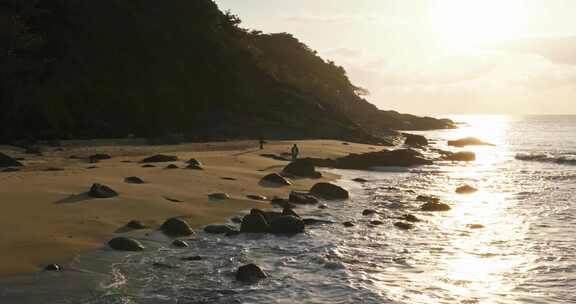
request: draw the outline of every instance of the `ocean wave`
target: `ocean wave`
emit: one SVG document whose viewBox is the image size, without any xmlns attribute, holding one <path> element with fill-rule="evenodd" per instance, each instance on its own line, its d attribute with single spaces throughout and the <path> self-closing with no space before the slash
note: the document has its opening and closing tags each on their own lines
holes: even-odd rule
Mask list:
<svg viewBox="0 0 576 304">
<path fill-rule="evenodd" d="M 564 165 L 576 165 L 576 155 L 572 154 L 567 154 L 555 155 L 548 153 L 518 153 L 515 157 L 516 160 L 552 163 Z"/>
</svg>

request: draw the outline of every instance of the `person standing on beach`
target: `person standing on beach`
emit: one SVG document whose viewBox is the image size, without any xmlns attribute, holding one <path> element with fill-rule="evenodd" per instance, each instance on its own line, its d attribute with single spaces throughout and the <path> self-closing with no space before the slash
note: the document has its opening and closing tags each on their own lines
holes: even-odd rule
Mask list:
<svg viewBox="0 0 576 304">
<path fill-rule="evenodd" d="M 265 143 L 264 139 L 262 135 L 261 136 L 260 134 L 259 139 L 260 150 L 263 150 L 264 149 L 264 145 Z"/>
<path fill-rule="evenodd" d="M 294 144 L 291 149 L 292 161 L 298 160 L 297 159 L 300 152 L 298 147 L 297 144 Z"/>
</svg>

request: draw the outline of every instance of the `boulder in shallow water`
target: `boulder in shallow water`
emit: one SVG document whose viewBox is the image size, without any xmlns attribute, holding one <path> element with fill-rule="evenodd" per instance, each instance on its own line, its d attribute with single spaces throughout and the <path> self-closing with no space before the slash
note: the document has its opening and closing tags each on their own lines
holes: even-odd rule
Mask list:
<svg viewBox="0 0 576 304">
<path fill-rule="evenodd" d="M 448 145 L 450 146 L 457 147 L 476 146 L 494 146 L 493 144 L 485 142 L 477 138 L 471 137 L 467 137 L 461 139 L 448 141 Z"/>
<path fill-rule="evenodd" d="M 353 181 L 360 183 L 364 183 L 368 182 L 368 180 L 363 178 L 354 178 Z"/>
<path fill-rule="evenodd" d="M 0 152 L 0 168 L 13 167 L 21 167 L 23 166 L 20 162 L 13 158 L 5 154 Z"/>
<path fill-rule="evenodd" d="M 345 223 L 344 221 L 343 226 L 348 228 L 353 227 L 356 225 L 352 222 L 348 221 L 346 222 Z"/>
<path fill-rule="evenodd" d="M 295 206 L 286 199 L 280 198 L 274 198 L 271 200 L 271 204 L 278 206 L 282 208 L 294 208 Z"/>
<path fill-rule="evenodd" d="M 105 185 L 104 185 L 96 183 L 91 186 L 91 187 L 88 193 L 89 196 L 96 198 L 110 198 L 118 196 L 118 194 L 116 191 Z"/>
<path fill-rule="evenodd" d="M 394 226 L 402 230 L 409 230 L 414 228 L 414 225 L 409 223 L 401 222 L 397 222 L 393 224 L 395 225 Z"/>
<path fill-rule="evenodd" d="M 236 231 L 233 227 L 226 225 L 219 225 L 213 224 L 215 225 L 209 225 L 204 227 L 204 232 L 211 234 L 224 234 Z"/>
<path fill-rule="evenodd" d="M 290 175 L 301 177 L 317 178 L 321 178 L 322 174 L 316 171 L 314 164 L 310 160 L 304 159 L 300 159 L 294 161 L 289 164 L 283 169 L 283 173 Z"/>
<path fill-rule="evenodd" d="M 474 152 L 464 151 L 465 152 L 461 152 L 451 153 L 453 152 L 448 153 L 444 156 L 444 160 L 453 161 L 463 161 L 467 162 L 474 161 L 476 160 L 476 156 Z"/>
<path fill-rule="evenodd" d="M 276 173 L 272 173 L 265 176 L 261 179 L 261 182 L 265 183 L 269 183 L 277 185 L 287 186 L 292 184 L 291 182 L 282 176 Z"/>
<path fill-rule="evenodd" d="M 194 233 L 188 223 L 182 219 L 178 218 L 171 218 L 162 223 L 161 230 L 166 234 L 173 237 L 186 236 L 192 235 Z"/>
<path fill-rule="evenodd" d="M 343 169 L 366 170 L 377 167 L 408 167 L 425 165 L 429 165 L 433 163 L 432 161 L 427 159 L 418 151 L 411 149 L 398 149 L 396 150 L 385 150 L 377 152 L 372 152 L 361 154 L 353 154 L 333 160 L 313 160 L 313 162 L 318 161 L 317 165 L 321 165 Z"/>
<path fill-rule="evenodd" d="M 479 190 L 469 185 L 464 185 L 462 186 L 457 188 L 456 191 L 457 194 L 470 194 L 474 193 L 478 191 Z"/>
<path fill-rule="evenodd" d="M 414 223 L 416 222 L 420 222 L 420 219 L 415 216 L 410 214 L 405 214 L 407 215 L 404 215 L 401 219 L 406 221 Z"/>
<path fill-rule="evenodd" d="M 289 196 L 289 202 L 294 204 L 301 205 L 310 205 L 319 203 L 318 199 L 313 196 L 309 195 L 306 193 L 304 193 L 292 191 Z"/>
<path fill-rule="evenodd" d="M 178 240 L 174 240 L 172 243 L 173 246 L 179 248 L 185 248 L 189 247 L 189 244 L 185 241 L 177 239 Z"/>
<path fill-rule="evenodd" d="M 311 188 L 310 193 L 323 199 L 330 200 L 343 200 L 349 198 L 349 192 L 341 187 L 330 183 L 326 183 L 317 183 Z"/>
<path fill-rule="evenodd" d="M 438 202 L 428 202 L 424 204 L 423 204 L 420 209 L 421 211 L 434 212 L 440 212 L 452 210 L 450 209 L 452 208 L 448 205 L 444 203 Z"/>
<path fill-rule="evenodd" d="M 239 267 L 236 273 L 236 280 L 241 282 L 248 283 L 255 283 L 259 281 L 259 280 L 266 279 L 267 277 L 266 273 L 258 266 L 254 264 L 250 264 Z"/>
<path fill-rule="evenodd" d="M 230 199 L 230 196 L 228 194 L 224 193 L 213 193 L 208 195 L 209 199 L 214 200 L 226 200 Z"/>
<path fill-rule="evenodd" d="M 127 177 L 123 180 L 127 183 L 134 184 L 144 184 L 145 182 L 144 180 L 140 178 L 135 176 L 130 176 L 132 177 Z"/>
<path fill-rule="evenodd" d="M 51 264 L 44 267 L 45 272 L 46 271 L 62 271 L 63 269 L 63 267 L 57 264 Z"/>
<path fill-rule="evenodd" d="M 362 215 L 364 216 L 368 216 L 373 215 L 379 213 L 375 210 L 371 209 L 365 209 L 364 211 L 363 209 Z"/>
<path fill-rule="evenodd" d="M 264 213 L 260 210 L 256 209 L 252 209 L 250 214 L 246 215 L 242 220 L 240 232 L 245 233 L 266 233 L 269 229 L 269 225 L 265 217 Z"/>
<path fill-rule="evenodd" d="M 283 208 L 282 215 L 288 215 L 300 218 L 300 216 L 291 208 Z"/>
<path fill-rule="evenodd" d="M 439 198 L 428 196 L 423 195 L 419 195 L 416 199 L 417 201 L 422 202 L 429 202 L 436 203 L 440 201 Z"/>
<path fill-rule="evenodd" d="M 408 146 L 415 147 L 421 147 L 426 146 L 429 144 L 427 139 L 423 136 L 419 135 L 404 133 L 401 134 L 404 136 L 405 140 L 404 144 Z"/>
<path fill-rule="evenodd" d="M 143 223 L 137 220 L 133 220 L 131 221 L 124 226 L 131 229 L 136 229 L 136 230 L 140 229 L 144 229 L 147 228 Z"/>
<path fill-rule="evenodd" d="M 141 161 L 143 163 L 152 163 L 169 162 L 173 162 L 178 160 L 178 158 L 177 156 L 169 155 L 158 154 L 158 155 L 151 156 L 146 158 Z"/>
<path fill-rule="evenodd" d="M 376 226 L 382 225 L 385 223 L 379 220 L 373 220 L 369 222 L 371 223 L 369 224 Z"/>
<path fill-rule="evenodd" d="M 112 249 L 122 251 L 141 251 L 145 249 L 145 247 L 138 241 L 134 239 L 125 237 L 118 237 L 109 241 L 108 244 Z"/>
<path fill-rule="evenodd" d="M 480 224 L 467 224 L 466 227 L 470 229 L 481 229 L 485 227 L 484 225 Z"/>
<path fill-rule="evenodd" d="M 269 232 L 276 234 L 292 234 L 303 233 L 305 230 L 305 225 L 302 219 L 298 217 L 290 215 L 284 215 L 278 217 L 271 221 L 269 229 Z"/>
</svg>

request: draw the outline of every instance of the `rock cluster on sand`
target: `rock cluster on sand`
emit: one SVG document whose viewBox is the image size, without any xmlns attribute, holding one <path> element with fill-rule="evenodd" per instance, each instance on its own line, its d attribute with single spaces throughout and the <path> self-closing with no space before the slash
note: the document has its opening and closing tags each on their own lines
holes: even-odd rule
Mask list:
<svg viewBox="0 0 576 304">
<path fill-rule="evenodd" d="M 493 144 L 485 142 L 477 138 L 471 137 L 466 137 L 468 138 L 464 138 L 456 140 L 448 141 L 448 145 L 451 146 L 456 147 L 477 146 L 494 146 Z"/>
<path fill-rule="evenodd" d="M 152 163 L 167 162 L 171 162 L 179 160 L 177 156 L 167 155 L 159 154 L 157 155 L 151 156 L 146 158 L 141 161 L 143 163 Z"/>
<path fill-rule="evenodd" d="M 0 168 L 13 167 L 21 167 L 23 166 L 20 162 L 9 156 L 5 154 L 0 152 Z"/>
<path fill-rule="evenodd" d="M 339 186 L 329 183 L 317 183 L 311 188 L 310 193 L 323 199 L 330 200 L 339 200 L 348 199 L 349 195 L 348 191 Z"/>
<path fill-rule="evenodd" d="M 310 160 L 304 159 L 301 159 L 294 161 L 289 164 L 283 169 L 283 173 L 289 175 L 300 177 L 317 178 L 321 178 L 322 174 L 316 170 L 315 166 Z"/>
<path fill-rule="evenodd" d="M 187 222 L 179 218 L 170 218 L 163 223 L 160 229 L 166 234 L 173 237 L 188 236 L 193 234 L 193 231 Z"/>
<path fill-rule="evenodd" d="M 347 156 L 335 159 L 317 159 L 309 158 L 310 161 L 317 166 L 330 167 L 341 169 L 368 170 L 375 167 L 388 167 L 392 166 L 399 167 L 409 167 L 414 166 L 429 165 L 433 163 L 432 161 L 427 159 L 418 151 L 411 149 L 399 149 L 397 150 L 385 150 L 377 152 L 372 152 L 361 154 L 351 154 Z"/>
<path fill-rule="evenodd" d="M 303 233 L 305 230 L 305 223 L 298 215 L 289 208 L 285 208 L 282 213 L 271 211 L 264 211 L 257 209 L 252 209 L 251 212 L 242 219 L 240 232 L 245 233 L 262 233 L 285 234 L 292 234 Z"/>
<path fill-rule="evenodd" d="M 261 179 L 261 182 L 266 183 L 268 183 L 278 185 L 287 186 L 292 184 L 291 182 L 279 174 L 275 173 L 272 173 L 265 176 Z"/>
<path fill-rule="evenodd" d="M 248 283 L 254 283 L 260 280 L 268 278 L 266 274 L 261 268 L 254 264 L 249 264 L 239 267 L 236 273 L 236 280 L 241 282 Z"/>
<path fill-rule="evenodd" d="M 125 237 L 118 237 L 109 241 L 108 244 L 112 249 L 122 251 L 141 251 L 145 249 L 145 247 L 138 241 L 134 239 Z"/>
<path fill-rule="evenodd" d="M 89 196 L 96 198 L 110 198 L 118 196 L 118 194 L 116 191 L 105 185 L 104 185 L 96 183 L 91 186 L 91 187 L 88 193 Z"/>
</svg>

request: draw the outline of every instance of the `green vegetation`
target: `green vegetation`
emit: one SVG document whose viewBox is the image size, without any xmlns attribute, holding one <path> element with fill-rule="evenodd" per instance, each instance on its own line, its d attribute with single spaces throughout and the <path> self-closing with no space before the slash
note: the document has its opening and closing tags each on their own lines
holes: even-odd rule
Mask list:
<svg viewBox="0 0 576 304">
<path fill-rule="evenodd" d="M 78 138 L 139 136 L 156 137 L 177 134 L 192 140 L 236 138 L 256 138 L 261 133 L 268 138 L 333 138 L 362 141 L 371 141 L 388 129 L 429 129 L 450 127 L 452 122 L 381 111 L 361 97 L 363 90 L 350 82 L 344 69 L 317 56 L 315 52 L 289 34 L 266 34 L 241 28 L 239 17 L 223 12 L 210 0 L 98 0 L 0 0 L 0 141 L 6 142 L 22 138 Z"/>
</svg>

